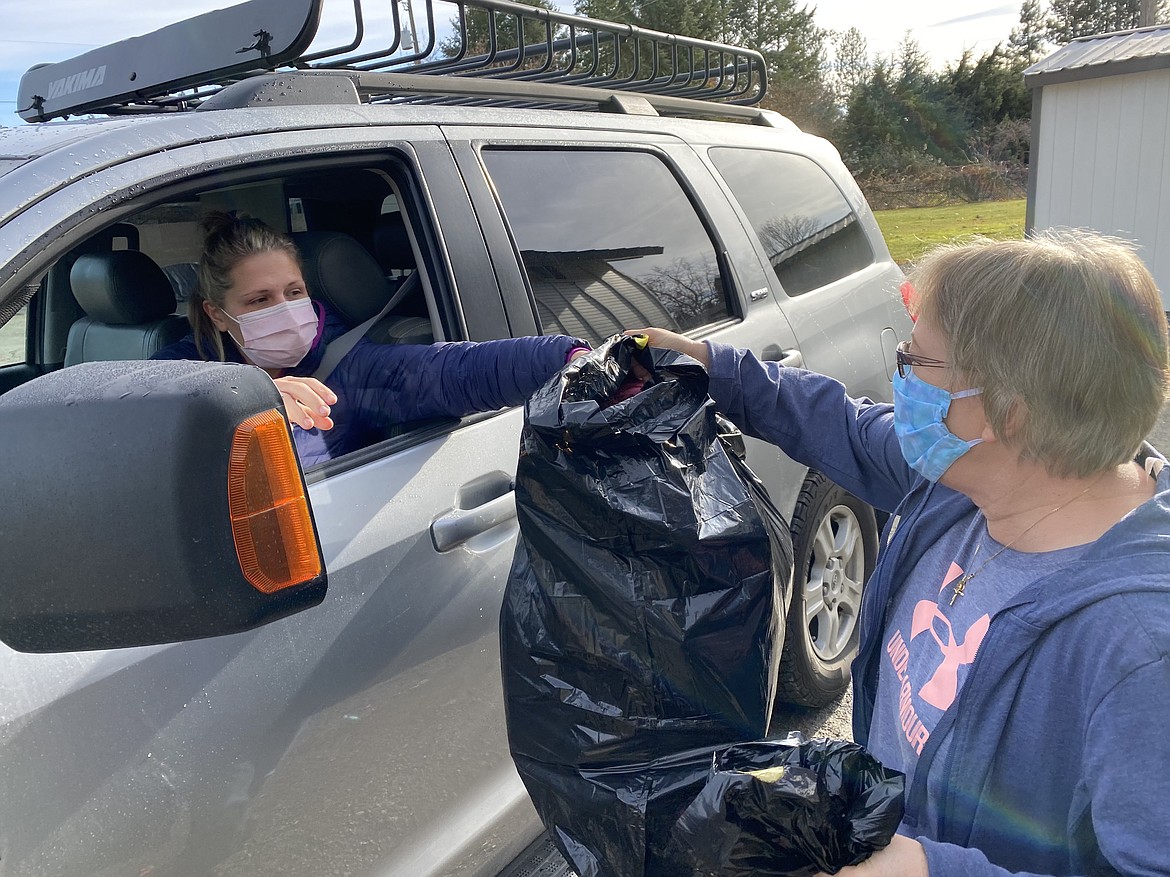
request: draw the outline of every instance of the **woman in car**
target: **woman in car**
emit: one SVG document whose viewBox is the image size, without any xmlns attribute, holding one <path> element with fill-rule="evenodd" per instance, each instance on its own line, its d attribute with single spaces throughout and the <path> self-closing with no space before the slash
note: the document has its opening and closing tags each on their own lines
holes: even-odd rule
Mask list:
<svg viewBox="0 0 1170 877">
<path fill-rule="evenodd" d="M 340 361 L 323 383 L 312 376 L 322 361 L 327 345 L 350 328 L 321 302 L 312 300 L 303 278 L 299 253 L 291 239 L 256 219 L 216 211 L 203 219 L 204 249 L 199 264 L 199 286 L 187 302 L 192 334 L 158 352 L 153 358 L 251 363 L 267 371 L 280 391 L 302 465 L 309 466 L 375 442 L 394 424 L 437 417 L 453 417 L 520 404 L 574 356 L 589 348 L 586 342 L 565 336 L 530 337 L 483 342 L 453 342 L 424 345 L 384 345 L 361 339 Z"/>
<path fill-rule="evenodd" d="M 651 343 L 685 352 L 709 366 L 714 400 L 745 432 L 768 440 L 875 506 L 892 512 L 862 604 L 860 653 L 853 666 L 854 737 L 884 763 L 907 774 L 905 821 L 891 845 L 839 875 L 910 877 L 958 875 L 1170 874 L 1170 466 L 1144 442 L 1164 403 L 1168 379 L 1167 326 L 1161 299 L 1149 271 L 1125 243 L 1086 232 L 1051 232 L 1029 240 L 986 242 L 935 252 L 916 271 L 911 340 L 898 347 L 893 406 L 848 397 L 842 384 L 811 372 L 759 361 L 748 352 L 650 329 Z"/>
</svg>

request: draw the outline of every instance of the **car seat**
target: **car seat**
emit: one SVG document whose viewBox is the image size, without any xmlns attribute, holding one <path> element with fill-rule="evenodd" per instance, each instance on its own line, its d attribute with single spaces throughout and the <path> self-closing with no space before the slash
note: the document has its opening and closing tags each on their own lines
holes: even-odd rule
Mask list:
<svg viewBox="0 0 1170 877">
<path fill-rule="evenodd" d="M 70 276 L 73 265 L 82 254 L 128 249 L 139 250 L 139 231 L 134 225 L 127 223 L 115 223 L 83 241 L 57 259 L 47 271 L 42 287 L 45 295 L 45 306 L 43 330 L 45 363 L 50 369 L 63 366 L 69 333 L 74 323 L 86 315 L 72 292 Z"/>
<path fill-rule="evenodd" d="M 304 276 L 310 295 L 323 300 L 351 326 L 356 326 L 376 315 L 392 297 L 394 288 L 375 259 L 358 241 L 346 234 L 330 231 L 295 232 L 293 238 L 302 255 Z M 370 328 L 365 337 L 378 343 L 394 343 L 427 344 L 434 340 L 431 325 L 428 319 L 391 313 Z"/>
<path fill-rule="evenodd" d="M 135 249 L 109 252 L 87 253 L 78 257 L 70 270 L 70 282 L 74 296 L 85 314 L 71 326 L 66 344 L 65 366 L 85 362 L 147 359 L 162 348 L 183 338 L 191 330 L 187 320 L 175 314 L 176 302 L 172 286 L 162 269 L 146 254 Z"/>
<path fill-rule="evenodd" d="M 379 216 L 375 223 L 372 234 L 373 254 L 384 274 L 389 277 L 399 277 L 416 269 L 416 262 L 405 221 L 400 212 L 391 212 Z"/>
</svg>

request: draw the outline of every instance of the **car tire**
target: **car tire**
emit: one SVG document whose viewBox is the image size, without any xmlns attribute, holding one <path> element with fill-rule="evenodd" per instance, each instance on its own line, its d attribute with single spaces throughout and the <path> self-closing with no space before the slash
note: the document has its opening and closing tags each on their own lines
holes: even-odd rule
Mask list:
<svg viewBox="0 0 1170 877">
<path fill-rule="evenodd" d="M 787 616 L 784 653 L 780 665 L 777 700 L 809 707 L 824 707 L 842 694 L 850 683 L 850 666 L 858 650 L 859 630 L 858 618 L 863 584 L 874 568 L 878 545 L 878 531 L 874 510 L 818 472 L 810 471 L 796 503 L 791 522 L 794 557 L 793 593 Z"/>
</svg>

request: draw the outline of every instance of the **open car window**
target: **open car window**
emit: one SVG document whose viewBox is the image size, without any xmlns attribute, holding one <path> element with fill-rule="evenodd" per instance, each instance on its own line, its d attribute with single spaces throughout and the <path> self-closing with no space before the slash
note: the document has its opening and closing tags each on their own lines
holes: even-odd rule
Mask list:
<svg viewBox="0 0 1170 877">
<path fill-rule="evenodd" d="M 64 317 L 58 321 L 50 347 L 62 351 L 60 365 L 119 359 L 144 359 L 186 351 L 180 358 L 197 358 L 187 314 L 200 283 L 199 259 L 204 245 L 201 221 L 212 210 L 255 217 L 292 238 L 300 253 L 303 276 L 322 319 L 318 348 L 382 313 L 366 330 L 363 338 L 378 345 L 428 344 L 447 335 L 435 314 L 435 264 L 419 257 L 422 219 L 403 192 L 402 169 L 348 167 L 290 173 L 229 186 L 207 185 L 174 192 L 118 219 L 62 256 L 50 271 L 45 293 Z M 435 422 L 398 422 L 394 417 L 363 416 L 359 434 L 348 434 L 344 449 L 323 461 L 302 459 L 307 468 L 322 462 L 332 464 L 363 451 L 362 459 L 402 445 L 402 436 L 434 430 Z M 0 333 L 0 354 L 23 362 L 23 320 L 16 318 Z M 238 351 L 228 346 L 228 359 L 239 359 Z"/>
</svg>

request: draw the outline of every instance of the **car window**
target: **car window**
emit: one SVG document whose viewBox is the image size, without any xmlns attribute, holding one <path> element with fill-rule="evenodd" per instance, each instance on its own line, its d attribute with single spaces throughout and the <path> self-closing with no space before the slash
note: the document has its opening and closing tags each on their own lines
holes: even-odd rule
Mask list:
<svg viewBox="0 0 1170 877">
<path fill-rule="evenodd" d="M 290 234 L 298 250 L 306 286 L 327 315 L 318 328 L 322 345 L 339 338 L 353 327 L 378 317 L 363 333 L 371 352 L 394 346 L 431 344 L 444 330 L 441 307 L 452 308 L 433 247 L 414 248 L 413 239 L 431 240 L 419 231 L 427 219 L 416 198 L 401 195 L 400 188 L 410 189 L 410 179 L 401 164 L 388 160 L 374 167 L 350 160 L 333 167 L 285 167 L 284 173 L 220 185 L 217 175 L 196 176 L 167 192 L 165 200 L 144 203 L 62 253 L 51 267 L 46 291 L 49 311 L 62 314 L 52 342 L 65 366 L 95 361 L 180 356 L 198 359 L 187 314 L 190 298 L 198 288 L 198 264 L 204 245 L 203 220 L 214 211 L 230 211 L 264 221 L 273 231 Z M 350 414 L 328 432 L 299 437 L 297 445 L 304 468 L 329 467 L 327 475 L 403 447 L 410 440 L 453 428 L 458 419 L 412 417 L 413 408 L 388 409 L 379 403 L 382 384 L 366 385 L 366 375 L 352 366 L 335 366 L 328 379 L 345 387 Z M 2 328 L 0 352 L 24 362 L 23 320 Z M 500 307 L 495 314 L 485 307 L 474 330 L 482 337 L 504 337 L 508 330 Z M 79 260 L 86 258 L 85 285 L 79 290 L 73 276 Z M 238 348 L 228 341 L 224 351 L 229 359 L 240 359 Z M 460 337 L 458 327 L 446 337 Z"/>
<path fill-rule="evenodd" d="M 482 156 L 498 194 L 526 270 L 543 331 L 575 335 L 595 343 L 626 328 L 658 325 L 684 332 L 729 317 L 730 310 L 715 247 L 692 202 L 663 161 L 652 154 L 630 151 L 489 149 Z"/>
<path fill-rule="evenodd" d="M 0 367 L 25 363 L 27 358 L 27 319 L 30 305 L 26 304 L 6 323 L 0 327 Z"/>
<path fill-rule="evenodd" d="M 745 148 L 720 148 L 710 149 L 711 159 L 739 202 L 764 247 L 769 262 L 786 293 L 793 296 L 801 295 L 845 277 L 871 264 L 875 257 L 856 215 L 828 174 L 810 159 L 795 154 Z"/>
</svg>

